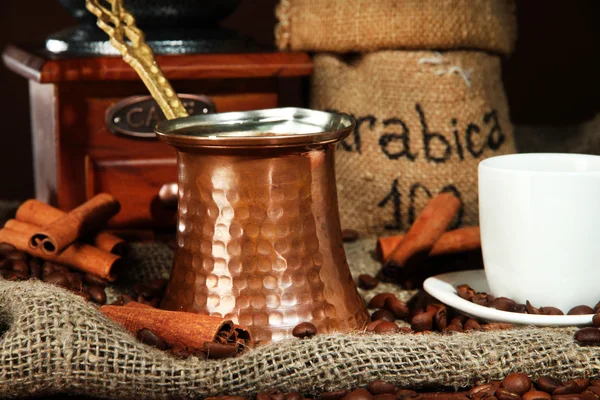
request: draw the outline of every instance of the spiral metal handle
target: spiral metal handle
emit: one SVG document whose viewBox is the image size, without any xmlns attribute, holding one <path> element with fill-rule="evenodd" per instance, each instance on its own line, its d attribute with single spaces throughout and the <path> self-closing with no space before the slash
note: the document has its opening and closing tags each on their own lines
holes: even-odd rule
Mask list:
<svg viewBox="0 0 600 400">
<path fill-rule="evenodd" d="M 171 119 L 188 116 L 187 112 L 179 98 L 162 72 L 155 59 L 152 49 L 147 45 L 143 32 L 136 26 L 134 17 L 123 7 L 122 0 L 86 0 L 86 8 L 98 18 L 97 25 L 108 34 L 111 43 L 121 54 L 123 58 L 138 74 L 165 115 L 167 119 Z"/>
</svg>

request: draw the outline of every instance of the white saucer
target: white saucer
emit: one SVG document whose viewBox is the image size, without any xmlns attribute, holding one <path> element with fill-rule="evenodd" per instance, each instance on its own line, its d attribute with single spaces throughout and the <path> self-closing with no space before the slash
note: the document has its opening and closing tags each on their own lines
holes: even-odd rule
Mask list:
<svg viewBox="0 0 600 400">
<path fill-rule="evenodd" d="M 478 305 L 459 297 L 456 290 L 457 285 L 467 284 L 475 290 L 479 292 L 489 292 L 484 270 L 469 270 L 449 273 L 439 275 L 426 279 L 423 285 L 425 291 L 443 303 L 456 309 L 468 315 L 482 319 L 491 322 L 500 322 L 524 325 L 551 326 L 568 326 L 591 325 L 593 314 L 583 315 L 539 315 L 525 314 L 502 311 L 496 309 Z"/>
</svg>

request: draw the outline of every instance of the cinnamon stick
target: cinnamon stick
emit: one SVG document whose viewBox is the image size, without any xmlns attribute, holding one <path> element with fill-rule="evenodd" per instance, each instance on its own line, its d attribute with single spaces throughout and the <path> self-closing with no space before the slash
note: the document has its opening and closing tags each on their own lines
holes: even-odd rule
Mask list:
<svg viewBox="0 0 600 400">
<path fill-rule="evenodd" d="M 383 270 L 384 275 L 390 277 L 394 277 L 394 270 L 405 268 L 410 264 L 414 265 L 428 256 L 433 247 L 440 237 L 449 227 L 459 210 L 461 203 L 459 199 L 451 193 L 442 193 L 430 200 L 421 213 L 414 222 L 404 238 L 392 252 L 389 257 Z"/>
<path fill-rule="evenodd" d="M 254 347 L 255 342 L 251 334 L 246 328 L 239 325 L 234 325 L 234 329 L 232 333 L 221 332 L 220 335 L 222 336 L 231 337 L 230 342 L 237 341 L 241 344 L 243 348 L 250 348 Z M 122 306 L 125 307 L 141 308 L 152 309 L 156 309 L 149 305 L 140 303 L 135 301 L 132 301 Z"/>
<path fill-rule="evenodd" d="M 45 254 L 55 254 L 61 252 L 69 245 L 89 232 L 97 230 L 105 224 L 113 216 L 119 211 L 120 205 L 114 197 L 106 193 L 102 193 L 97 195 L 53 222 L 45 226 L 36 232 L 31 236 L 29 245 L 33 248 L 40 248 Z"/>
<path fill-rule="evenodd" d="M 458 229 L 443 233 L 435 243 L 428 256 L 436 256 L 452 254 L 481 249 L 480 229 L 477 225 L 476 227 L 467 227 Z M 390 255 L 405 237 L 404 235 L 398 235 L 394 236 L 379 237 L 377 245 L 377 253 L 379 260 L 383 262 L 387 261 Z"/>
<path fill-rule="evenodd" d="M 20 221 L 39 226 L 39 227 L 51 224 L 63 217 L 68 213 L 35 199 L 26 200 L 18 209 L 15 218 Z M 91 238 L 91 244 L 102 250 L 125 257 L 127 247 L 124 239 L 106 231 L 101 231 Z"/>
<path fill-rule="evenodd" d="M 111 281 L 115 281 L 116 277 L 116 272 L 121 266 L 123 262 L 122 258 L 114 254 L 99 249 L 93 246 L 85 244 L 75 243 L 67 247 L 60 254 L 48 254 L 38 249 L 31 248 L 29 245 L 30 238 L 39 228 L 34 225 L 12 219 L 6 222 L 4 228 L 0 230 L 0 242 L 6 242 L 11 244 L 21 251 L 27 252 L 33 256 L 68 266 L 81 271 L 92 274 Z"/>
<path fill-rule="evenodd" d="M 163 340 L 171 345 L 178 344 L 197 349 L 204 349 L 207 343 L 236 344 L 239 337 L 236 332 L 232 321 L 217 317 L 186 312 L 162 310 L 131 302 L 124 306 L 116 306 L 106 305 L 101 307 L 100 311 L 109 318 L 122 325 L 130 332 L 136 335 L 138 331 L 145 328 L 150 330 Z M 243 347 L 251 347 L 250 334 L 246 329 L 240 328 L 248 340 L 244 340 Z"/>
</svg>

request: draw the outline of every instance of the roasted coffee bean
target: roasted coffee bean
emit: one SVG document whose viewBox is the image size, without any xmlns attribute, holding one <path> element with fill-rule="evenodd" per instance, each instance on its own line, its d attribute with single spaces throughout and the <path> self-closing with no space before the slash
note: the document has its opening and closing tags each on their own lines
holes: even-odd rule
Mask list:
<svg viewBox="0 0 600 400">
<path fill-rule="evenodd" d="M 396 316 L 390 311 L 385 309 L 381 309 L 374 312 L 371 317 L 372 320 L 379 320 L 392 321 L 392 322 L 396 320 Z"/>
<path fill-rule="evenodd" d="M 539 309 L 535 307 L 527 300 L 526 303 L 526 308 L 528 313 L 531 314 L 537 315 L 541 313 L 540 312 Z"/>
<path fill-rule="evenodd" d="M 466 322 L 467 318 L 462 318 L 462 316 L 457 316 L 459 317 L 454 317 L 450 322 L 449 326 L 455 326 L 460 327 L 461 331 L 463 328 L 464 322 Z"/>
<path fill-rule="evenodd" d="M 120 296 L 121 301 L 122 299 L 123 305 L 124 305 L 129 303 L 135 301 L 130 295 L 124 294 Z"/>
<path fill-rule="evenodd" d="M 504 378 L 500 383 L 500 387 L 505 389 L 520 396 L 529 391 L 532 387 L 532 383 L 530 379 L 527 374 L 523 373 L 511 373 Z"/>
<path fill-rule="evenodd" d="M 144 328 L 138 331 L 137 335 L 137 339 L 143 343 L 157 348 L 161 350 L 166 350 L 168 347 L 167 343 L 156 335 L 153 331 L 148 329 Z"/>
<path fill-rule="evenodd" d="M 595 314 L 592 319 L 592 323 L 597 327 L 600 327 L 600 314 Z"/>
<path fill-rule="evenodd" d="M 54 272 L 57 272 L 65 274 L 72 272 L 66 266 L 59 264 L 53 264 L 54 268 Z"/>
<path fill-rule="evenodd" d="M 506 323 L 497 323 L 491 322 L 493 323 L 488 323 L 481 325 L 481 330 L 486 331 L 493 331 L 506 330 L 513 329 L 516 327 L 512 324 Z"/>
<path fill-rule="evenodd" d="M 398 388 L 394 384 L 386 382 L 382 380 L 374 380 L 368 385 L 368 389 L 370 393 L 375 395 L 380 394 L 393 394 L 397 392 Z"/>
<path fill-rule="evenodd" d="M 396 297 L 394 294 L 390 293 L 382 293 L 375 295 L 368 303 L 367 307 L 373 309 L 379 309 L 384 307 L 386 299 L 392 297 Z"/>
<path fill-rule="evenodd" d="M 30 268 L 27 262 L 26 262 L 22 260 L 14 260 L 12 264 L 12 269 L 14 272 L 18 272 L 27 275 L 31 274 L 30 273 Z"/>
<path fill-rule="evenodd" d="M 514 312 L 519 313 L 527 313 L 527 309 L 525 304 L 516 304 L 514 311 Z"/>
<path fill-rule="evenodd" d="M 478 322 L 478 321 L 472 318 L 470 318 L 464 323 L 463 328 L 465 330 L 479 330 L 481 329 L 481 325 Z"/>
<path fill-rule="evenodd" d="M 292 335 L 295 337 L 303 339 L 304 338 L 310 338 L 316 335 L 317 331 L 317 328 L 312 323 L 306 322 L 302 322 L 294 327 L 292 331 Z"/>
<path fill-rule="evenodd" d="M 590 385 L 592 386 L 596 386 L 600 387 L 600 379 L 591 379 L 590 381 Z"/>
<path fill-rule="evenodd" d="M 539 310 L 541 315 L 564 315 L 564 313 L 559 309 L 555 307 L 541 307 Z"/>
<path fill-rule="evenodd" d="M 70 288 L 76 291 L 80 291 L 83 290 L 82 275 L 82 274 L 76 272 L 72 272 L 72 273 L 65 274 L 65 275 L 69 282 L 70 286 Z"/>
<path fill-rule="evenodd" d="M 381 320 L 375 320 L 377 321 L 372 321 L 366 326 L 365 331 L 368 332 L 374 332 L 375 327 L 379 324 L 385 321 Z"/>
<path fill-rule="evenodd" d="M 516 302 L 511 299 L 504 297 L 497 297 L 493 302 L 491 306 L 499 310 L 504 311 L 512 312 L 514 311 L 516 306 Z"/>
<path fill-rule="evenodd" d="M 400 329 L 396 323 L 388 321 L 383 320 L 379 324 L 375 326 L 374 331 L 375 333 L 382 334 L 396 333 L 400 332 Z"/>
<path fill-rule="evenodd" d="M 11 271 L 5 271 L 3 274 L 4 279 L 8 281 L 24 281 L 29 279 L 30 278 L 26 275 L 19 272 Z"/>
<path fill-rule="evenodd" d="M 7 259 L 3 259 L 5 260 L 0 261 L 0 271 L 5 271 L 12 270 L 13 260 Z"/>
<path fill-rule="evenodd" d="M 363 289 L 368 290 L 374 289 L 379 283 L 378 279 L 368 274 L 360 274 L 358 278 L 358 286 Z"/>
<path fill-rule="evenodd" d="M 495 397 L 499 400 L 520 400 L 522 399 L 521 395 L 512 392 L 505 388 L 500 388 L 496 389 Z"/>
<path fill-rule="evenodd" d="M 104 288 L 103 288 L 99 286 L 91 286 L 89 289 L 88 294 L 89 292 L 92 301 L 100 305 L 104 305 L 105 304 L 107 299 L 106 294 Z"/>
<path fill-rule="evenodd" d="M 369 393 L 369 391 L 365 389 L 360 388 L 352 391 L 345 396 L 344 395 L 343 400 L 374 400 L 373 396 Z"/>
<path fill-rule="evenodd" d="M 83 276 L 83 282 L 89 285 L 104 287 L 108 285 L 107 281 L 95 275 L 91 274 L 88 273 Z"/>
<path fill-rule="evenodd" d="M 552 393 L 553 396 L 556 395 L 577 394 L 582 392 L 585 388 L 586 387 L 581 387 L 577 382 L 573 380 L 569 380 L 562 385 L 555 389 Z"/>
<path fill-rule="evenodd" d="M 206 400 L 248 400 L 248 398 L 243 396 L 234 396 L 224 395 L 226 396 L 222 396 L 208 397 L 204 399 Z M 183 400 L 185 399 L 180 399 Z"/>
<path fill-rule="evenodd" d="M 374 396 L 374 400 L 397 400 L 397 398 L 395 394 L 379 394 Z"/>
<path fill-rule="evenodd" d="M 434 315 L 434 323 L 437 329 L 441 331 L 443 331 L 448 326 L 447 315 L 447 311 L 446 307 L 442 307 L 438 309 L 438 310 Z"/>
<path fill-rule="evenodd" d="M 5 243 L 0 243 L 0 254 L 1 256 L 5 256 L 8 254 L 17 250 L 12 244 L 7 243 L 3 242 Z"/>
<path fill-rule="evenodd" d="M 444 332 L 462 332 L 463 330 L 462 324 L 454 324 L 450 323 L 444 330 Z"/>
<path fill-rule="evenodd" d="M 566 314 L 569 315 L 579 315 L 594 314 L 594 309 L 586 305 L 580 305 L 575 307 L 574 307 Z"/>
<path fill-rule="evenodd" d="M 472 297 L 471 301 L 475 304 L 482 306 L 486 306 L 484 307 L 490 306 L 490 299 L 488 294 L 484 293 L 477 293 Z"/>
<path fill-rule="evenodd" d="M 237 345 L 231 345 L 227 344 L 227 345 L 216 343 L 212 343 L 206 342 L 204 345 L 204 350 L 209 358 L 216 359 L 228 358 L 237 355 Z"/>
<path fill-rule="evenodd" d="M 583 397 L 581 398 L 584 400 L 598 400 L 598 397 L 591 392 L 590 392 L 586 390 L 579 395 Z"/>
<path fill-rule="evenodd" d="M 269 396 L 271 400 L 285 400 L 285 395 L 282 391 L 275 389 L 276 390 L 271 390 L 266 392 Z"/>
<path fill-rule="evenodd" d="M 599 313 L 600 311 L 600 300 L 594 307 L 594 313 Z"/>
<path fill-rule="evenodd" d="M 410 311 L 406 303 L 400 300 L 395 296 L 393 297 L 389 297 L 385 300 L 384 304 L 384 308 L 388 310 L 394 314 L 397 319 L 406 319 L 409 315 Z"/>
<path fill-rule="evenodd" d="M 89 293 L 84 291 L 74 291 L 75 294 L 83 298 L 87 301 L 90 301 L 91 299 L 91 297 Z"/>
<path fill-rule="evenodd" d="M 40 264 L 36 261 L 30 261 L 29 263 L 30 273 L 30 277 L 34 279 L 42 279 L 42 268 Z"/>
<path fill-rule="evenodd" d="M 399 400 L 406 400 L 410 399 L 415 400 L 423 396 L 413 390 L 405 389 L 399 389 L 396 393 L 396 398 Z"/>
<path fill-rule="evenodd" d="M 585 389 L 584 393 L 586 392 L 591 394 L 597 398 L 597 399 L 600 398 L 600 387 L 592 385 Z"/>
<path fill-rule="evenodd" d="M 561 386 L 561 382 L 560 381 L 548 376 L 543 376 L 538 378 L 537 385 L 538 389 L 544 391 L 548 393 L 551 393 L 559 387 Z"/>
<path fill-rule="evenodd" d="M 6 259 L 17 260 L 24 261 L 22 262 L 27 262 L 29 257 L 28 254 L 20 251 L 14 251 L 12 252 L 11 252 L 5 256 Z"/>
<path fill-rule="evenodd" d="M 352 242 L 356 241 L 359 237 L 359 233 L 355 230 L 349 229 L 342 229 L 342 238 L 344 242 Z"/>
<path fill-rule="evenodd" d="M 433 327 L 433 318 L 437 310 L 433 311 L 424 312 L 416 315 L 411 319 L 411 328 L 416 332 L 431 331 Z"/>
<path fill-rule="evenodd" d="M 582 378 L 580 379 L 574 379 L 573 381 L 580 387 L 582 391 L 587 388 L 590 384 L 590 379 L 588 378 Z"/>
<path fill-rule="evenodd" d="M 51 275 L 54 271 L 54 264 L 49 262 L 45 262 L 42 267 L 42 273 L 44 278 L 49 275 Z"/>
<path fill-rule="evenodd" d="M 339 390 L 337 391 L 333 391 L 325 392 L 321 393 L 321 399 L 324 400 L 339 400 L 341 399 L 348 394 L 348 392 L 344 390 Z"/>
<path fill-rule="evenodd" d="M 65 288 L 69 288 L 70 287 L 70 283 L 65 274 L 58 272 L 54 272 L 44 277 L 44 281 L 48 283 L 60 286 Z"/>
<path fill-rule="evenodd" d="M 551 400 L 551 396 L 550 394 L 543 391 L 534 390 L 530 390 L 530 391 L 526 393 L 522 396 L 524 400 Z"/>
<path fill-rule="evenodd" d="M 471 301 L 471 300 L 476 293 L 475 292 L 470 286 L 466 284 L 462 284 L 462 285 L 457 286 L 457 292 L 458 296 L 466 300 Z"/>
<path fill-rule="evenodd" d="M 583 396 L 580 394 L 571 394 L 555 395 L 553 394 L 551 398 L 553 399 L 551 400 L 585 400 Z"/>
<path fill-rule="evenodd" d="M 302 394 L 298 392 L 290 392 L 286 394 L 285 395 L 284 399 L 287 400 L 301 400 L 304 398 Z"/>
<path fill-rule="evenodd" d="M 271 398 L 269 394 L 265 392 L 259 392 L 256 396 L 256 400 L 271 400 Z"/>
<path fill-rule="evenodd" d="M 482 385 L 476 386 L 471 389 L 467 392 L 467 397 L 475 400 L 479 400 L 489 396 L 493 396 L 495 393 L 500 383 L 488 383 Z"/>
</svg>

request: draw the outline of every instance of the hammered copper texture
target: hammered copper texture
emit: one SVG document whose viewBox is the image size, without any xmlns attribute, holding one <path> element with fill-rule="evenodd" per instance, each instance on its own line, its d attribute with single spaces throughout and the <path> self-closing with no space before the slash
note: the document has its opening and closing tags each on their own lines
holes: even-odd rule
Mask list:
<svg viewBox="0 0 600 400">
<path fill-rule="evenodd" d="M 178 151 L 179 179 L 179 213 L 176 257 L 162 308 L 190 311 L 224 317 L 249 328 L 257 341 L 276 341 L 289 337 L 294 326 L 301 322 L 312 322 L 320 332 L 343 331 L 362 329 L 368 320 L 368 315 L 350 274 L 342 242 L 335 183 L 334 160 L 334 143 L 311 148 L 234 150 L 207 150 Z"/>
</svg>

